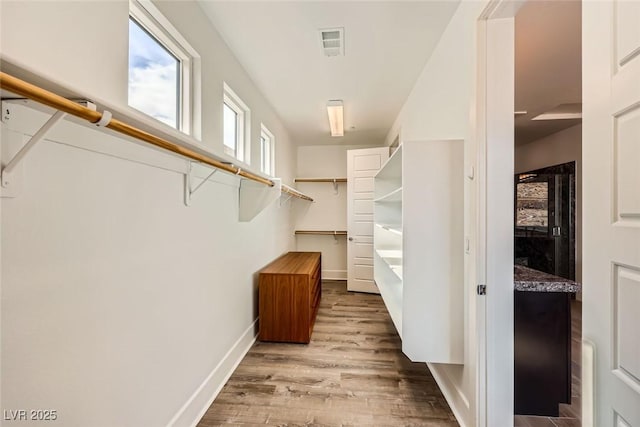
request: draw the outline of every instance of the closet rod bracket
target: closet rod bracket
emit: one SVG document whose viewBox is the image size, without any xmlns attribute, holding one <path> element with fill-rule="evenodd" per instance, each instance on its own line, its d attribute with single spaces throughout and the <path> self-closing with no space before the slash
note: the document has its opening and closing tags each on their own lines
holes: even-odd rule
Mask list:
<svg viewBox="0 0 640 427">
<path fill-rule="evenodd" d="M 26 157 L 37 144 L 44 139 L 50 130 L 67 115 L 65 112 L 60 111 L 56 111 L 47 121 L 29 140 L 11 159 L 2 170 L 1 177 L 1 185 L 5 188 L 10 187 L 12 180 L 11 176 L 16 168 Z"/>
<path fill-rule="evenodd" d="M 213 175 L 217 173 L 219 169 L 216 168 L 203 179 L 194 187 L 192 186 L 193 176 L 193 162 L 189 160 L 188 165 L 188 169 L 185 175 L 185 206 L 191 206 L 191 200 L 193 196 Z"/>
</svg>

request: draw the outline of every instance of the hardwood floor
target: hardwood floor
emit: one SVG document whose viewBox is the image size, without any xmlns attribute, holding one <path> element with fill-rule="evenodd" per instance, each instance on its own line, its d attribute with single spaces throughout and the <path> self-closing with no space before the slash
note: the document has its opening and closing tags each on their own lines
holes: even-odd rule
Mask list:
<svg viewBox="0 0 640 427">
<path fill-rule="evenodd" d="M 248 353 L 198 424 L 202 427 L 224 425 L 265 425 L 296 426 L 301 425 L 346 426 L 459 426 L 448 405 L 425 364 L 410 362 L 400 351 L 400 340 L 380 296 L 347 292 L 345 282 L 325 281 L 322 286 L 322 298 L 311 341 L 308 345 L 257 342 Z"/>
<path fill-rule="evenodd" d="M 561 404 L 559 409 L 560 417 L 515 416 L 514 427 L 581 427 L 581 353 L 582 309 L 581 302 L 577 301 L 572 301 L 571 310 L 571 342 L 572 376 L 572 400 L 571 405 Z"/>
</svg>

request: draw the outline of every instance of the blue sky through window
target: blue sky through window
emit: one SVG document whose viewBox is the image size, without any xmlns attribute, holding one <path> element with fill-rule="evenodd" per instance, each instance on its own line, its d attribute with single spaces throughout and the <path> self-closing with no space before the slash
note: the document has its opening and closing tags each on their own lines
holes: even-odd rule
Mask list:
<svg viewBox="0 0 640 427">
<path fill-rule="evenodd" d="M 179 98 L 179 76 L 180 62 L 154 38 L 148 33 L 134 20 L 129 18 L 129 68 L 128 101 L 129 105 L 177 129 Z"/>
<path fill-rule="evenodd" d="M 238 137 L 237 133 L 238 117 L 237 113 L 225 103 L 223 105 L 223 123 L 224 139 L 223 137 L 224 145 L 229 148 L 224 151 L 235 157 L 237 156 L 237 142 Z"/>
</svg>

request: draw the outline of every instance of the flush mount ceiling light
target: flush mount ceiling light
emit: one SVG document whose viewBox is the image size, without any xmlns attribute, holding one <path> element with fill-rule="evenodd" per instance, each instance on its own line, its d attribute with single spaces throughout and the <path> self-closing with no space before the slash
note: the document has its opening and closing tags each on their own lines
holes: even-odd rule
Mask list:
<svg viewBox="0 0 640 427">
<path fill-rule="evenodd" d="M 331 137 L 342 137 L 344 134 L 344 115 L 343 104 L 342 100 L 330 100 L 327 105 L 327 109 L 331 132 Z"/>
</svg>

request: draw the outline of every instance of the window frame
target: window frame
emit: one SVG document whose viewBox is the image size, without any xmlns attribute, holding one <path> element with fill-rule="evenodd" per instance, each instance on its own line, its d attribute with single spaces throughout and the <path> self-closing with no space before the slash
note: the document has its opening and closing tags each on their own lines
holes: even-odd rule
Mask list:
<svg viewBox="0 0 640 427">
<path fill-rule="evenodd" d="M 199 129 L 196 129 L 196 114 L 199 110 L 194 103 L 195 95 L 197 91 L 196 85 L 199 81 L 200 75 L 200 57 L 187 41 L 150 0 L 129 0 L 129 18 L 135 22 L 166 50 L 178 60 L 178 69 L 177 108 L 176 129 L 199 139 L 200 135 Z M 158 120 L 144 111 L 135 109 L 156 120 Z M 131 108 L 135 108 L 129 104 L 128 98 L 127 103 Z"/>
<path fill-rule="evenodd" d="M 224 104 L 236 113 L 236 141 L 235 154 L 230 152 L 230 148 L 224 142 L 224 118 L 222 131 L 223 137 L 223 149 L 226 154 L 249 166 L 250 162 L 250 139 L 251 113 L 249 108 L 231 88 L 224 81 L 223 86 L 223 118 L 224 116 Z"/>
<path fill-rule="evenodd" d="M 263 124 L 261 124 L 260 145 L 260 170 L 264 173 L 269 176 L 275 176 L 275 137 L 271 131 Z M 269 141 L 269 161 L 268 170 L 266 170 L 265 165 L 265 148 L 262 140 Z"/>
<path fill-rule="evenodd" d="M 224 153 L 237 159 L 241 158 L 243 154 L 241 147 L 241 142 L 244 136 L 243 128 L 241 125 L 244 121 L 244 112 L 236 107 L 233 103 L 225 99 L 223 102 L 223 147 Z M 235 114 L 235 136 L 234 147 L 230 147 L 226 144 L 225 137 L 226 128 L 225 113 L 225 106 Z"/>
</svg>

